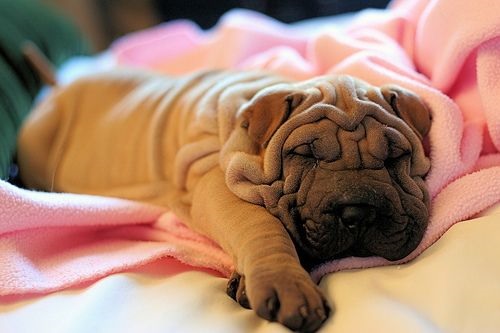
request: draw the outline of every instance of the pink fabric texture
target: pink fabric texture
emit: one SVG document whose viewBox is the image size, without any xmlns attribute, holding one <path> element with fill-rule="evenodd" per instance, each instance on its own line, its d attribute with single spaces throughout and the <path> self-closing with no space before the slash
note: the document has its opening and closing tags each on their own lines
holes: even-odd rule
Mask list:
<svg viewBox="0 0 500 333">
<path fill-rule="evenodd" d="M 181 74 L 205 68 L 265 69 L 298 79 L 329 73 L 354 75 L 373 84 L 396 83 L 412 90 L 421 96 L 432 109 L 433 122 L 427 143 L 432 165 L 427 181 L 432 199 L 431 222 L 422 242 L 413 253 L 398 263 L 411 260 L 432 244 L 455 223 L 468 219 L 500 201 L 500 19 L 500 3 L 496 0 L 478 0 L 473 2 L 462 0 L 396 0 L 385 10 L 360 14 L 340 29 L 326 21 L 318 28 L 285 25 L 258 14 L 245 11 L 230 12 L 211 31 L 202 31 L 190 22 L 182 21 L 166 24 L 125 37 L 114 44 L 110 51 L 121 65 L 151 68 L 171 74 Z M 161 208 L 118 199 L 68 194 L 35 192 L 19 189 L 0 181 L 0 295 L 12 295 L 46 293 L 97 279 L 112 273 L 139 266 L 166 256 L 172 256 L 191 265 L 212 268 L 227 276 L 231 269 L 231 259 L 212 242 L 188 229 L 170 213 Z M 347 258 L 326 263 L 312 272 L 313 277 L 318 280 L 326 273 L 346 269 L 391 264 L 382 258 Z"/>
<path fill-rule="evenodd" d="M 208 239 L 194 233 L 163 208 L 130 201 L 105 197 L 69 194 L 36 192 L 20 189 L 5 182 L 0 182 L 0 254 L 0 296 L 26 295 L 45 293 L 89 282 L 116 272 L 138 267 L 167 256 L 172 256 L 191 265 L 211 268 L 227 276 L 231 271 L 231 260 L 224 252 Z"/>
</svg>

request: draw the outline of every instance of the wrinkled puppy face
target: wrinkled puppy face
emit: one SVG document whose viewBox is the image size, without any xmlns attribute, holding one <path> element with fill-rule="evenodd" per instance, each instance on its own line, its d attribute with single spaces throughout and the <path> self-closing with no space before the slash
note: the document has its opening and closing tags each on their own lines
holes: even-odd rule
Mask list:
<svg viewBox="0 0 500 333">
<path fill-rule="evenodd" d="M 340 76 L 321 78 L 297 84 L 276 86 L 259 93 L 244 114 L 248 135 L 260 146 L 265 161 L 273 161 L 281 166 L 281 176 L 273 183 L 278 184 L 281 192 L 277 200 L 266 202 L 265 207 L 281 220 L 291 235 L 302 257 L 313 263 L 348 256 L 381 256 L 390 260 L 402 259 L 420 243 L 427 225 L 429 200 L 423 179 L 429 169 L 429 162 L 424 153 L 421 141 L 430 128 L 430 114 L 417 96 L 403 88 L 392 86 L 374 87 L 351 77 Z"/>
</svg>

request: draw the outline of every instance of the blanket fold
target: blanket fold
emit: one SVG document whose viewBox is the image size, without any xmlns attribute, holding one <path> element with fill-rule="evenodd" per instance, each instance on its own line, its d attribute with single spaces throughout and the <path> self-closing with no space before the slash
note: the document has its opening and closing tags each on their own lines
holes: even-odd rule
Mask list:
<svg viewBox="0 0 500 333">
<path fill-rule="evenodd" d="M 152 69 L 171 74 L 180 74 L 207 68 L 263 69 L 296 79 L 303 79 L 326 73 L 353 75 L 374 85 L 398 84 L 418 94 L 432 110 L 432 125 L 428 138 L 428 149 L 431 160 L 431 170 L 426 180 L 432 199 L 430 224 L 422 242 L 414 252 L 398 263 L 408 261 L 424 251 L 455 223 L 467 219 L 500 202 L 500 82 L 500 3 L 494 0 L 479 0 L 473 3 L 462 0 L 396 0 L 385 10 L 360 14 L 343 27 L 326 24 L 315 30 L 285 25 L 251 12 L 239 11 L 228 13 L 212 32 L 204 32 L 188 22 L 174 22 L 128 36 L 116 42 L 109 52 L 118 64 Z M 91 281 L 111 273 L 138 266 L 164 256 L 174 256 L 189 264 L 212 268 L 226 276 L 231 270 L 231 260 L 215 244 L 185 228 L 180 221 L 162 208 L 118 199 L 57 193 L 41 193 L 18 189 L 4 182 L 0 182 L 0 250 L 0 295 L 44 293 Z M 346 258 L 324 264 L 311 273 L 317 280 L 327 273 L 343 269 L 387 265 L 388 261 L 378 258 Z"/>
<path fill-rule="evenodd" d="M 48 193 L 23 190 L 4 182 L 0 182 L 0 200 L 2 207 L 0 214 L 0 276 L 0 296 L 45 293 L 95 280 L 115 272 L 139 266 L 166 256 L 171 256 L 195 266 L 211 268 L 227 276 L 231 270 L 231 259 L 211 241 L 192 232 L 162 207 L 114 198 L 72 194 Z"/>
</svg>

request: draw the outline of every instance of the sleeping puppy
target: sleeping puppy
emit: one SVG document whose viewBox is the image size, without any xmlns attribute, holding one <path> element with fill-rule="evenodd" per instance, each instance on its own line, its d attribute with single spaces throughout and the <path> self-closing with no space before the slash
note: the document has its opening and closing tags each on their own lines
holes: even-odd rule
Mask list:
<svg viewBox="0 0 500 333">
<path fill-rule="evenodd" d="M 34 111 L 24 125 L 19 138 L 18 158 L 22 180 L 29 187 L 38 189 L 114 196 L 164 205 L 170 208 L 191 228 L 213 239 L 234 258 L 235 271 L 228 284 L 228 294 L 244 306 L 252 308 L 260 317 L 279 322 L 293 330 L 308 332 L 317 330 L 330 314 L 328 304 L 306 271 L 313 266 L 328 260 L 349 256 L 381 256 L 390 260 L 402 259 L 419 244 L 427 225 L 429 200 L 423 179 L 429 169 L 429 162 L 424 154 L 422 139 L 430 128 L 430 115 L 421 100 L 411 92 L 396 86 L 375 87 L 349 76 L 325 76 L 302 82 L 293 82 L 267 73 L 210 71 L 179 78 L 144 72 L 121 70 L 95 75 L 78 80 L 68 86 L 56 88 Z"/>
</svg>

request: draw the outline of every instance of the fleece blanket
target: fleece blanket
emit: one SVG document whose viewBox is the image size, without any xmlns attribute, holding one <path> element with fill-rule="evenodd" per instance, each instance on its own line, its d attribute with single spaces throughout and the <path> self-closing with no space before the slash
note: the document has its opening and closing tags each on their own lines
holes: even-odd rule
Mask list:
<svg viewBox="0 0 500 333">
<path fill-rule="evenodd" d="M 426 181 L 432 198 L 431 222 L 420 246 L 402 262 L 412 259 L 432 244 L 455 223 L 471 217 L 500 201 L 500 114 L 495 108 L 500 102 L 498 77 L 500 73 L 500 4 L 492 0 L 473 2 L 445 0 L 435 1 L 403 1 L 393 1 L 387 10 L 360 16 L 341 30 L 327 24 L 320 29 L 305 29 L 284 25 L 254 13 L 237 11 L 227 14 L 213 31 L 205 32 L 188 22 L 174 22 L 124 38 L 112 47 L 111 54 L 120 65 L 148 67 L 175 75 L 205 68 L 267 69 L 292 78 L 302 79 L 325 73 L 351 74 L 375 85 L 396 83 L 412 90 L 422 97 L 432 110 L 433 123 L 429 136 L 428 146 L 432 167 Z M 149 262 L 163 256 L 175 256 L 188 263 L 212 268 L 226 275 L 231 270 L 231 262 L 214 244 L 184 228 L 180 222 L 160 208 L 114 199 L 64 194 L 46 194 L 17 189 L 5 183 L 1 183 L 2 209 L 0 229 L 0 245 L 3 255 L 0 261 L 0 295 L 42 293 L 94 280 L 105 275 Z M 327 273 L 348 268 L 390 264 L 379 258 L 346 258 L 321 265 L 312 274 L 317 280 Z"/>
</svg>

